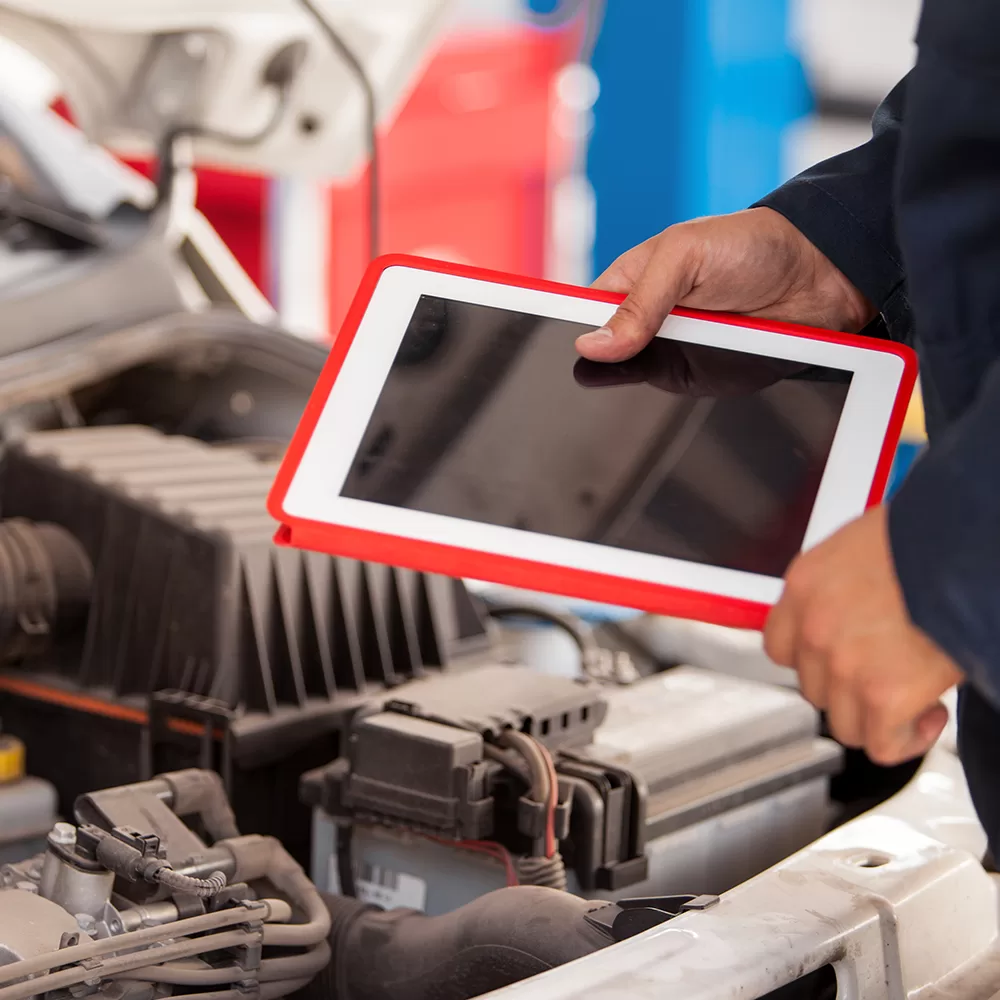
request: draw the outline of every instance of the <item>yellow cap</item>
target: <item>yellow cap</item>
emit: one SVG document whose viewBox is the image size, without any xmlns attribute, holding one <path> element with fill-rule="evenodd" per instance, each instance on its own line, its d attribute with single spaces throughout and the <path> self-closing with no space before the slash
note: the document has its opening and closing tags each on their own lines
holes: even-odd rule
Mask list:
<svg viewBox="0 0 1000 1000">
<path fill-rule="evenodd" d="M 919 386 L 914 393 L 906 417 L 902 433 L 903 440 L 917 444 L 922 443 L 926 440 L 925 419 L 923 402 Z"/>
<path fill-rule="evenodd" d="M 18 780 L 24 777 L 25 769 L 25 748 L 23 743 L 15 737 L 8 735 L 0 735 L 0 785 Z"/>
</svg>

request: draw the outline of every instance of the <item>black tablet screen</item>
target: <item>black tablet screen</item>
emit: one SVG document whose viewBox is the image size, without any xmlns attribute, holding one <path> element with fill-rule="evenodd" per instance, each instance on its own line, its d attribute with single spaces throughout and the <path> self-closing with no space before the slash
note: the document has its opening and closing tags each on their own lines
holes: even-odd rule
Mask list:
<svg viewBox="0 0 1000 1000">
<path fill-rule="evenodd" d="M 774 576 L 782 575 L 801 546 L 851 382 L 850 372 L 802 366 L 723 349 L 684 344 L 660 338 L 633 360 L 622 365 L 601 365 L 578 358 L 573 341 L 589 327 L 495 308 L 426 296 L 418 302 L 341 493 L 346 497 Z"/>
</svg>

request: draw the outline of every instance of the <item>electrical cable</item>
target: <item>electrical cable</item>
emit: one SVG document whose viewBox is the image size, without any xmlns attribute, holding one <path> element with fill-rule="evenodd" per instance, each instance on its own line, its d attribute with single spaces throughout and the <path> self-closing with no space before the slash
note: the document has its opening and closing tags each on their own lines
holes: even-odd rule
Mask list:
<svg viewBox="0 0 1000 1000">
<path fill-rule="evenodd" d="M 533 801 L 544 804 L 549 801 L 551 792 L 550 777 L 545 759 L 538 749 L 538 744 L 527 735 L 512 729 L 507 729 L 502 733 L 497 741 L 501 747 L 508 747 L 515 750 L 526 760 L 531 774 L 530 795 Z"/>
<path fill-rule="evenodd" d="M 337 829 L 336 858 L 341 895 L 356 897 L 356 888 L 353 865 L 353 844 L 354 830 L 353 826 L 340 825 Z"/>
<path fill-rule="evenodd" d="M 201 898 L 208 898 L 216 895 L 227 886 L 227 876 L 223 872 L 215 871 L 207 879 L 197 878 L 180 873 L 168 868 L 162 868 L 154 875 L 154 880 L 172 891 Z"/>
<path fill-rule="evenodd" d="M 615 652 L 602 646 L 598 643 L 590 626 L 577 616 L 540 605 L 528 604 L 491 604 L 487 602 L 485 606 L 489 616 L 496 619 L 517 618 L 532 618 L 551 624 L 565 632 L 573 640 L 580 652 L 580 668 L 584 675 L 598 681 L 630 684 L 637 678 L 638 673 L 630 655 L 624 651 Z"/>
<path fill-rule="evenodd" d="M 561 854 L 557 851 L 550 857 L 523 857 L 518 859 L 517 869 L 519 884 L 524 885 L 541 886 L 565 892 L 569 889 L 565 864 Z"/>
<path fill-rule="evenodd" d="M 532 781 L 531 772 L 520 757 L 514 752 L 502 749 L 494 744 L 486 742 L 484 746 L 484 755 L 489 758 L 498 762 L 506 769 L 517 775 L 524 783 L 530 786 Z"/>
<path fill-rule="evenodd" d="M 482 854 L 500 862 L 505 868 L 506 887 L 516 886 L 520 884 L 516 865 L 509 851 L 501 844 L 491 841 L 483 841 L 469 840 L 453 841 L 428 835 L 424 835 L 426 840 L 449 847 Z"/>
<path fill-rule="evenodd" d="M 368 256 L 373 260 L 380 254 L 380 213 L 381 165 L 378 144 L 377 121 L 377 99 L 374 86 L 359 57 L 344 40 L 325 14 L 310 0 L 296 0 L 311 17 L 355 78 L 363 93 L 366 113 L 366 127 L 369 157 L 369 237 Z"/>
<path fill-rule="evenodd" d="M 161 205 L 169 199 L 178 170 L 177 157 L 177 144 L 182 138 L 207 139 L 236 148 L 252 148 L 261 144 L 273 135 L 283 120 L 290 104 L 291 85 L 305 59 L 306 47 L 304 42 L 295 41 L 287 44 L 270 59 L 264 71 L 262 83 L 276 91 L 276 98 L 271 114 L 263 126 L 255 132 L 247 134 L 231 133 L 192 123 L 182 123 L 168 128 L 160 142 L 158 175 L 156 185 L 156 206 Z"/>
<path fill-rule="evenodd" d="M 535 740 L 538 749 L 545 760 L 549 777 L 550 789 L 546 828 L 546 849 L 544 857 L 523 857 L 518 860 L 518 874 L 520 884 L 545 886 L 565 892 L 568 887 L 566 868 L 555 835 L 555 815 L 559 801 L 559 783 L 554 761 L 550 752 L 540 741 Z"/>
<path fill-rule="evenodd" d="M 558 801 L 558 781 L 551 756 L 546 748 L 538 741 L 532 737 L 514 730 L 505 730 L 498 741 L 501 746 L 508 746 L 518 751 L 527 761 L 532 775 L 531 794 L 533 800 L 546 806 L 546 817 L 544 853 L 546 858 L 554 858 L 558 847 L 554 830 L 554 819 Z"/>
<path fill-rule="evenodd" d="M 583 656 L 587 656 L 600 648 L 586 624 L 576 616 L 538 605 L 524 604 L 487 604 L 487 612 L 489 616 L 498 619 L 522 617 L 538 619 L 560 628 L 574 641 Z"/>
<path fill-rule="evenodd" d="M 175 126 L 168 130 L 160 144 L 158 173 L 156 185 L 156 201 L 157 207 L 168 200 L 178 170 L 177 157 L 177 143 L 184 138 L 209 139 L 228 146 L 250 148 L 261 144 L 271 136 L 280 124 L 288 107 L 288 87 L 279 88 L 278 98 L 271 115 L 263 127 L 254 133 L 243 135 L 229 133 L 191 124 Z"/>
<path fill-rule="evenodd" d="M 555 826 L 555 815 L 559 802 L 559 781 L 552 755 L 544 745 L 537 741 L 540 751 L 545 759 L 550 781 L 550 793 L 548 819 L 547 827 L 549 838 L 547 845 L 547 858 L 554 858 L 558 852 L 558 845 L 556 841 L 554 830 Z"/>
</svg>

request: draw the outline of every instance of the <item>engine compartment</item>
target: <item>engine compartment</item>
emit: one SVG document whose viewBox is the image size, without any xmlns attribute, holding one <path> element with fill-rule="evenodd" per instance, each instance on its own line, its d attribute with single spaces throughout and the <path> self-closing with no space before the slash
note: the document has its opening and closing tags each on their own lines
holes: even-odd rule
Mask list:
<svg viewBox="0 0 1000 1000">
<path fill-rule="evenodd" d="M 33 848 L 85 867 L 108 837 L 135 850 L 150 833 L 180 875 L 203 880 L 226 874 L 225 900 L 237 871 L 220 855 L 217 831 L 198 846 L 176 826 L 146 830 L 133 805 L 166 780 L 154 775 L 208 769 L 239 827 L 280 846 L 345 913 L 342 966 L 358 977 L 348 994 L 315 955 L 316 989 L 368 998 L 399 996 L 377 970 L 418 970 L 426 954 L 464 954 L 470 927 L 481 927 L 488 959 L 455 996 L 473 996 L 603 947 L 712 899 L 820 836 L 830 823 L 829 781 L 842 767 L 842 750 L 819 734 L 818 718 L 794 693 L 705 669 L 629 668 L 625 642 L 595 631 L 578 676 L 553 676 L 514 663 L 507 615 L 473 594 L 463 582 L 291 550 L 276 545 L 263 502 L 277 459 L 322 360 L 322 352 L 277 332 L 214 315 L 82 336 L 87 348 L 52 366 L 49 346 L 0 362 L 0 425 L 5 447 L 0 482 L 0 552 L 16 556 L 2 564 L 0 710 L 5 733 L 26 746 L 29 772 L 48 791 L 36 830 L 7 847 L 24 849 L 4 878 L 12 911 L 31 893 L 47 930 L 31 955 L 51 953 L 55 933 L 110 934 L 114 908 L 122 926 L 151 926 L 175 905 L 157 888 L 116 875 L 107 896 L 80 925 L 75 901 L 65 905 Z M 523 914 L 535 906 L 554 929 L 544 954 L 512 965 L 504 955 L 525 950 Z M 108 812 L 95 836 L 92 801 L 129 802 L 127 823 Z M 55 814 L 76 817 L 83 860 L 67 856 L 71 831 Z M 72 982 L 77 993 L 107 993 L 108 979 L 95 975 Z M 385 962 L 362 961 L 373 936 L 385 942 Z M 229 951 L 198 954 L 214 971 Z M 180 908 L 170 941 L 186 941 Z M 16 785 L 0 785 L 0 812 Z M 29 954 L 11 937 L 12 961 Z"/>
<path fill-rule="evenodd" d="M 580 959 L 622 944 L 670 921 L 683 928 L 726 910 L 766 953 L 769 880 L 747 882 L 797 852 L 835 853 L 813 846 L 828 830 L 903 788 L 918 767 L 883 772 L 824 737 L 820 718 L 793 691 L 740 670 L 727 638 L 693 645 L 667 623 L 595 627 L 527 601 L 505 606 L 476 595 L 465 582 L 283 548 L 263 505 L 268 486 L 325 358 L 325 350 L 249 317 L 222 277 L 229 267 L 155 215 L 126 205 L 97 220 L 7 198 L 0 213 L 0 709 L 0 1000 L 99 996 L 111 1000 L 275 998 L 304 990 L 315 1000 L 465 1000 Z M 521 662 L 519 636 L 538 620 L 565 628 L 580 657 L 571 670 Z M 798 989 L 810 997 L 829 992 L 835 934 L 826 943 Z M 776 893 L 807 940 L 812 902 Z M 951 874 L 987 895 L 957 858 Z M 720 962 L 726 934 L 705 935 Z"/>
</svg>

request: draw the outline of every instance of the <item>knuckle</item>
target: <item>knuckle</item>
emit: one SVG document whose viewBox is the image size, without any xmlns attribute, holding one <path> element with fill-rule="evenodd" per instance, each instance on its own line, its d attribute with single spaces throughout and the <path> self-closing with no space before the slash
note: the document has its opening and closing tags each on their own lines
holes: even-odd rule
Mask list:
<svg viewBox="0 0 1000 1000">
<path fill-rule="evenodd" d="M 872 737 L 864 748 L 867 755 L 872 762 L 882 767 L 892 767 L 902 762 L 903 757 L 896 743 L 888 737 L 879 735 Z"/>
<path fill-rule="evenodd" d="M 797 598 L 803 596 L 811 589 L 812 575 L 809 563 L 806 558 L 799 556 L 793 562 L 786 573 L 785 580 L 785 590 L 793 597 Z"/>
<path fill-rule="evenodd" d="M 826 651 L 832 644 L 834 637 L 834 629 L 829 617 L 823 610 L 815 610 L 807 613 L 804 618 L 801 629 L 801 640 L 804 646 L 812 652 Z M 843 657 L 843 654 L 838 652 L 838 659 Z"/>
<path fill-rule="evenodd" d="M 631 291 L 634 283 L 620 264 L 616 263 L 610 267 L 594 282 L 594 287 L 602 290 L 619 293 L 627 293 Z"/>
<path fill-rule="evenodd" d="M 648 318 L 645 308 L 639 303 L 634 295 L 630 295 L 619 307 L 614 318 L 621 324 L 628 328 L 629 332 L 636 332 L 634 328 L 638 327 L 640 332 L 645 328 Z"/>
<path fill-rule="evenodd" d="M 852 650 L 845 648 L 835 648 L 831 653 L 828 660 L 828 671 L 832 679 L 841 684 L 847 684 L 854 679 L 856 672 L 856 659 Z"/>
<path fill-rule="evenodd" d="M 895 711 L 899 701 L 898 693 L 894 686 L 875 680 L 865 684 L 863 690 L 863 697 L 866 707 L 883 723 L 891 722 L 895 716 Z"/>
</svg>

